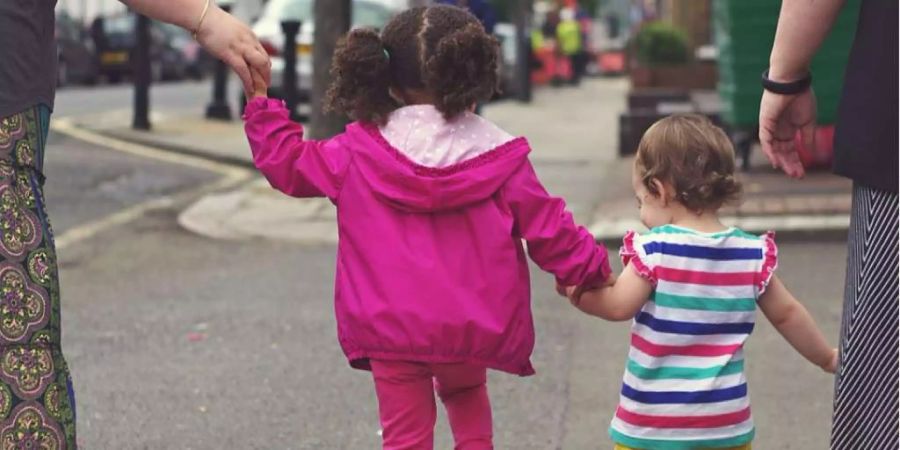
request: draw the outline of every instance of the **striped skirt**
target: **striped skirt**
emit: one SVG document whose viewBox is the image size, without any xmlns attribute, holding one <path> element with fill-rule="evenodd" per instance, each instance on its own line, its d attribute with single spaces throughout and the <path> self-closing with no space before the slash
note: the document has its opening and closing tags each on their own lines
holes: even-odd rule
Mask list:
<svg viewBox="0 0 900 450">
<path fill-rule="evenodd" d="M 898 330 L 898 240 L 898 194 L 854 185 L 844 309 L 841 328 L 840 365 L 836 378 L 831 449 L 836 450 L 894 450 L 898 448 Z"/>
</svg>

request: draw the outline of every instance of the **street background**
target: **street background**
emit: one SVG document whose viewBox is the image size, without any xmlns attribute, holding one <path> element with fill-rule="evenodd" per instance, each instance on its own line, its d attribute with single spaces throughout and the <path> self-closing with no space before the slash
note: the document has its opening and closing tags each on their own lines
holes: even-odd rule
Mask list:
<svg viewBox="0 0 900 450">
<path fill-rule="evenodd" d="M 333 211 L 326 201 L 290 199 L 270 189 L 251 167 L 249 152 L 239 121 L 208 120 L 204 114 L 213 87 L 208 79 L 153 84 L 150 93 L 152 131 L 132 130 L 132 85 L 67 86 L 59 91 L 46 158 L 47 204 L 59 247 L 63 313 L 63 345 L 76 388 L 79 443 L 85 449 L 366 449 L 380 446 L 377 406 L 369 373 L 350 369 L 337 344 L 332 295 L 336 234 Z M 552 278 L 532 266 L 534 315 L 538 338 L 533 360 L 538 374 L 528 379 L 493 373 L 488 384 L 494 408 L 496 449 L 610 449 L 606 429 L 617 402 L 628 342 L 628 324 L 609 323 L 580 314 L 555 292 Z M 622 232 L 640 226 L 630 184 L 631 156 L 620 154 L 620 116 L 628 110 L 633 83 L 626 76 L 589 76 L 577 86 L 535 85 L 530 103 L 508 98 L 487 105 L 482 114 L 513 134 L 527 136 L 534 150 L 531 158 L 547 190 L 566 199 L 579 222 L 590 228 L 615 256 Z M 769 169 L 757 150 L 751 153 L 750 170 L 741 174 L 747 192 L 743 204 L 726 212 L 728 220 L 758 233 L 771 228 L 779 233 L 779 275 L 811 312 L 831 341 L 837 343 L 843 288 L 850 185 L 820 169 L 801 181 L 791 181 Z M 828 446 L 833 379 L 798 356 L 760 315 L 746 354 L 759 449 L 821 450 Z M 439 416 L 435 448 L 452 448 L 450 430 Z M 232 80 L 226 100 L 237 117 L 238 86 Z"/>
</svg>

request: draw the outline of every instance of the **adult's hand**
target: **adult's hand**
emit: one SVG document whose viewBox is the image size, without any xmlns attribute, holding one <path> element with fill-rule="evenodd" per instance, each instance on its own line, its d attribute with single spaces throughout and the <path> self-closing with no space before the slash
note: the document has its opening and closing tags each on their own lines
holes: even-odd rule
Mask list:
<svg viewBox="0 0 900 450">
<path fill-rule="evenodd" d="M 270 59 L 252 31 L 243 23 L 218 7 L 213 0 L 121 0 L 134 10 L 151 18 L 176 25 L 191 31 L 196 31 L 198 41 L 205 50 L 215 57 L 222 60 L 232 68 L 241 79 L 246 94 L 253 94 L 253 85 L 252 68 L 264 76 L 267 86 L 270 80 Z M 199 29 L 195 30 L 206 6 L 208 11 L 199 25 Z"/>
<path fill-rule="evenodd" d="M 256 73 L 264 77 L 265 84 L 270 85 L 271 62 L 267 53 L 248 26 L 216 6 L 211 5 L 207 15 L 197 32 L 197 39 L 200 45 L 213 56 L 223 61 L 234 70 L 243 83 L 244 92 L 248 95 L 252 95 L 254 88 L 253 74 Z"/>
<path fill-rule="evenodd" d="M 795 138 L 798 130 L 801 134 L 801 138 L 804 146 L 812 151 L 815 149 L 816 99 L 814 91 L 810 88 L 802 93 L 790 96 L 777 94 L 764 90 L 760 106 L 759 127 L 759 138 L 763 151 L 774 167 L 779 168 L 789 176 L 796 178 L 802 178 L 805 172 L 795 144 Z"/>
</svg>

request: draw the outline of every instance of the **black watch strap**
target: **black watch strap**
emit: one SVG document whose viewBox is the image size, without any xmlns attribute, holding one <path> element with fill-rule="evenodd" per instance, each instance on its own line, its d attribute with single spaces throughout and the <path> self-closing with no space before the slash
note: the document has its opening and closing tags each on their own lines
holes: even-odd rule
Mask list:
<svg viewBox="0 0 900 450">
<path fill-rule="evenodd" d="M 786 95 L 794 95 L 799 94 L 807 90 L 811 85 L 812 81 L 812 77 L 811 73 L 807 73 L 807 75 L 801 79 L 789 82 L 779 82 L 769 79 L 769 69 L 763 72 L 761 81 L 764 89 L 775 94 Z"/>
</svg>

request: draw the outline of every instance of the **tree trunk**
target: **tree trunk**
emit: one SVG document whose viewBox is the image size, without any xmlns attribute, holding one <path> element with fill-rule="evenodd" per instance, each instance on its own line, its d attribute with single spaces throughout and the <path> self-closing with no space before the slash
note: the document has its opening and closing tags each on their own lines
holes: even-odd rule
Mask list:
<svg viewBox="0 0 900 450">
<path fill-rule="evenodd" d="M 310 137 L 316 139 L 321 139 L 333 136 L 343 131 L 347 121 L 346 117 L 333 114 L 325 114 L 322 108 L 325 95 L 331 81 L 329 73 L 332 58 L 338 40 L 350 29 L 352 0 L 315 0 L 314 11 L 315 23 L 313 43 L 313 61 L 312 106 Z"/>
</svg>

